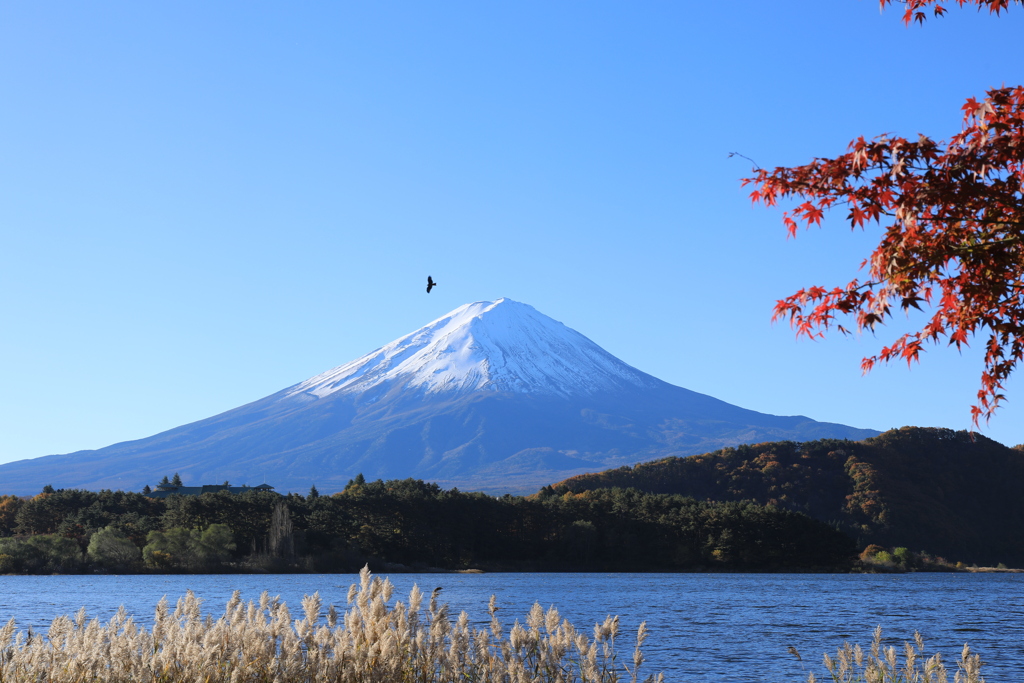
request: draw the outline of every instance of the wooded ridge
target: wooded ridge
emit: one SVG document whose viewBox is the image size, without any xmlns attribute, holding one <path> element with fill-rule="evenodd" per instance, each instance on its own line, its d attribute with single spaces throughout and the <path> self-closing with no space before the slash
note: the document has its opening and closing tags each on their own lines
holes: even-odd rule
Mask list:
<svg viewBox="0 0 1024 683">
<path fill-rule="evenodd" d="M 892 547 L 898 546 L 942 556 L 950 560 L 990 565 L 1024 566 L 1024 496 L 1020 495 L 1024 474 L 1024 446 L 1009 448 L 976 433 L 936 428 L 903 427 L 860 442 L 826 439 L 799 443 L 788 441 L 739 446 L 690 457 L 665 459 L 571 478 L 549 487 L 550 493 L 579 492 L 615 487 L 630 488 L 651 493 L 686 495 L 701 500 L 729 501 L 748 500 L 804 513 L 850 533 L 861 549 L 870 544 Z"/>
</svg>

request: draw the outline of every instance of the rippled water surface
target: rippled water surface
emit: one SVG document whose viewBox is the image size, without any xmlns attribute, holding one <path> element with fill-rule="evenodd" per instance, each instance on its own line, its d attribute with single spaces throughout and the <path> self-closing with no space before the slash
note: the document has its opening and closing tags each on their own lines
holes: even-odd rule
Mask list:
<svg viewBox="0 0 1024 683">
<path fill-rule="evenodd" d="M 427 592 L 438 586 L 454 611 L 464 610 L 482 626 L 487 620 L 486 604 L 491 594 L 496 594 L 503 624 L 521 619 L 535 601 L 546 608 L 553 605 L 579 629 L 588 631 L 608 614 L 619 615 L 626 634 L 619 652 L 627 658 L 631 651 L 630 638 L 641 621 L 646 620 L 651 633 L 645 649 L 647 673 L 665 671 L 667 681 L 802 681 L 807 675 L 786 647 L 795 646 L 821 679 L 821 655 L 847 640 L 867 646 L 874 626 L 883 626 L 887 644 L 901 645 L 917 630 L 923 634 L 928 655 L 938 651 L 951 664 L 966 641 L 983 656 L 985 678 L 991 683 L 1024 681 L 1024 574 L 793 575 L 721 574 L 397 574 L 390 577 L 402 599 L 415 582 Z M 90 615 L 107 620 L 122 603 L 141 622 L 150 624 L 156 602 L 166 594 L 172 601 L 190 588 L 204 599 L 207 611 L 217 616 L 235 588 L 247 599 L 256 599 L 263 590 L 282 597 L 297 615 L 302 595 L 319 591 L 325 602 L 344 608 L 346 592 L 355 575 L 163 575 L 159 576 L 0 576 L 0 622 L 15 617 L 20 627 L 44 628 L 53 617 L 85 607 Z"/>
</svg>

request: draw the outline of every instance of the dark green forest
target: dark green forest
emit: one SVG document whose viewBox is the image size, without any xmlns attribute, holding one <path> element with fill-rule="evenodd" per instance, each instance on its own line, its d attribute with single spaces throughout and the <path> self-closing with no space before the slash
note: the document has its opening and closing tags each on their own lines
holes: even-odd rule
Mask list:
<svg viewBox="0 0 1024 683">
<path fill-rule="evenodd" d="M 577 493 L 545 491 L 529 498 L 466 493 L 411 479 L 367 482 L 358 477 L 336 495 L 280 496 L 272 492 L 212 493 L 156 499 L 130 492 L 67 490 L 45 492 L 31 498 L 0 497 L 0 573 L 117 571 L 121 572 L 278 571 L 352 572 L 368 563 L 373 570 L 464 569 L 538 571 L 752 571 L 841 570 L 850 566 L 858 551 L 851 537 L 802 513 L 747 501 L 709 502 L 682 496 L 646 493 L 629 489 L 606 489 Z"/>
<path fill-rule="evenodd" d="M 848 532 L 862 549 L 871 544 L 888 547 L 898 546 L 970 564 L 1024 566 L 1024 495 L 1024 446 L 1009 448 L 976 433 L 935 428 L 903 427 L 860 442 L 829 439 L 799 443 L 786 441 L 734 447 L 696 456 L 665 459 L 568 479 L 547 489 L 550 493 L 579 492 L 628 487 L 651 493 L 686 495 L 703 500 L 730 501 L 748 500 L 803 513 Z"/>
<path fill-rule="evenodd" d="M 467 493 L 412 479 L 366 482 L 360 475 L 340 493 L 281 496 L 269 491 L 223 492 L 155 498 L 123 491 L 46 490 L 35 497 L 0 496 L 0 573 L 127 571 L 351 572 L 368 563 L 374 570 L 601 571 L 756 571 L 846 570 L 857 566 L 857 551 L 863 548 L 861 568 L 904 569 L 951 563 L 1024 566 L 1024 499 L 1018 489 L 1024 478 L 1024 448 L 1008 448 L 976 434 L 941 429 L 903 428 L 860 442 L 830 440 L 752 444 L 684 458 L 671 458 L 569 479 L 527 497 Z"/>
</svg>

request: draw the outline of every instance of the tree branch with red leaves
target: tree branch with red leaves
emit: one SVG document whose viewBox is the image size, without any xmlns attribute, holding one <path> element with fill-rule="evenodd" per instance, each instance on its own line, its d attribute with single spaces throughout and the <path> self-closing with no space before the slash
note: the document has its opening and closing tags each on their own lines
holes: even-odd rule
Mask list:
<svg viewBox="0 0 1024 683">
<path fill-rule="evenodd" d="M 932 6 L 932 12 L 935 17 L 942 17 L 947 11 L 942 0 L 899 0 L 905 7 L 903 18 L 905 24 L 909 25 L 913 22 L 923 23 L 927 17 L 925 8 Z M 1009 4 L 1022 4 L 1022 0 L 953 0 L 961 7 L 966 4 L 973 4 L 978 6 L 979 11 L 983 8 L 988 8 L 989 12 L 998 15 L 1009 9 Z M 883 10 L 888 5 L 892 4 L 893 0 L 880 0 L 880 5 Z"/>
<path fill-rule="evenodd" d="M 752 201 L 774 207 L 780 200 L 796 198 L 803 201 L 782 216 L 791 237 L 801 227 L 820 226 L 826 212 L 843 209 L 852 229 L 876 222 L 885 231 L 880 243 L 862 266 L 868 269 L 867 281 L 855 279 L 842 288 L 809 287 L 776 302 L 773 319 L 788 318 L 799 336 L 820 337 L 832 327 L 845 334 L 851 331 L 836 322 L 839 315 L 852 317 L 858 330 L 873 330 L 899 310 L 930 308 L 932 315 L 919 331 L 903 335 L 861 363 L 866 373 L 879 361 L 918 361 L 924 343 L 945 340 L 959 348 L 978 335 L 987 335 L 978 401 L 972 408 L 973 423 L 990 418 L 1004 398 L 1004 384 L 1024 354 L 1024 87 L 992 89 L 982 101 L 966 100 L 963 131 L 944 143 L 922 136 L 914 141 L 885 135 L 869 140 L 859 138 L 850 143 L 847 153 L 834 159 L 816 159 L 803 167 L 759 169 L 742 183 L 753 185 Z M 915 19 L 924 6 L 934 4 L 936 15 L 945 11 L 936 0 L 907 0 L 906 22 Z M 996 13 L 1007 8 L 1007 0 L 972 0 Z"/>
</svg>

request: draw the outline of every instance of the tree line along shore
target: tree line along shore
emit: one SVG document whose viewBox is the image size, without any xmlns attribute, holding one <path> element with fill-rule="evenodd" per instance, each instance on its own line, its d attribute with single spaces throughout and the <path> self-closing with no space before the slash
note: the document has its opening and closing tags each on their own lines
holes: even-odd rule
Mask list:
<svg viewBox="0 0 1024 683">
<path fill-rule="evenodd" d="M 902 428 L 862 442 L 831 440 L 768 443 L 727 449 L 699 456 L 668 459 L 566 480 L 526 497 L 463 492 L 412 479 L 368 482 L 360 474 L 334 495 L 280 495 L 265 489 L 158 497 L 125 491 L 46 490 L 33 497 L 0 496 L 0 573 L 146 572 L 353 572 L 368 564 L 377 570 L 594 571 L 897 571 L 970 569 L 972 564 L 1021 566 L 1023 559 L 1015 541 L 1024 526 L 1024 507 L 1012 487 L 1024 472 L 1024 449 L 1011 449 L 977 435 L 938 429 Z"/>
<path fill-rule="evenodd" d="M 688 497 L 615 489 L 563 495 L 546 492 L 528 498 L 467 493 L 412 479 L 365 482 L 360 475 L 336 495 L 281 495 L 260 490 L 237 494 L 223 492 L 161 498 L 120 491 L 58 490 L 23 499 L 7 496 L 0 503 L 0 573 L 120 571 L 194 572 L 223 571 L 251 572 L 270 571 L 353 572 L 362 567 L 463 570 L 570 571 L 832 570 L 848 565 L 857 550 L 850 536 L 803 514 L 747 501 L 733 502 L 698 501 Z"/>
</svg>

